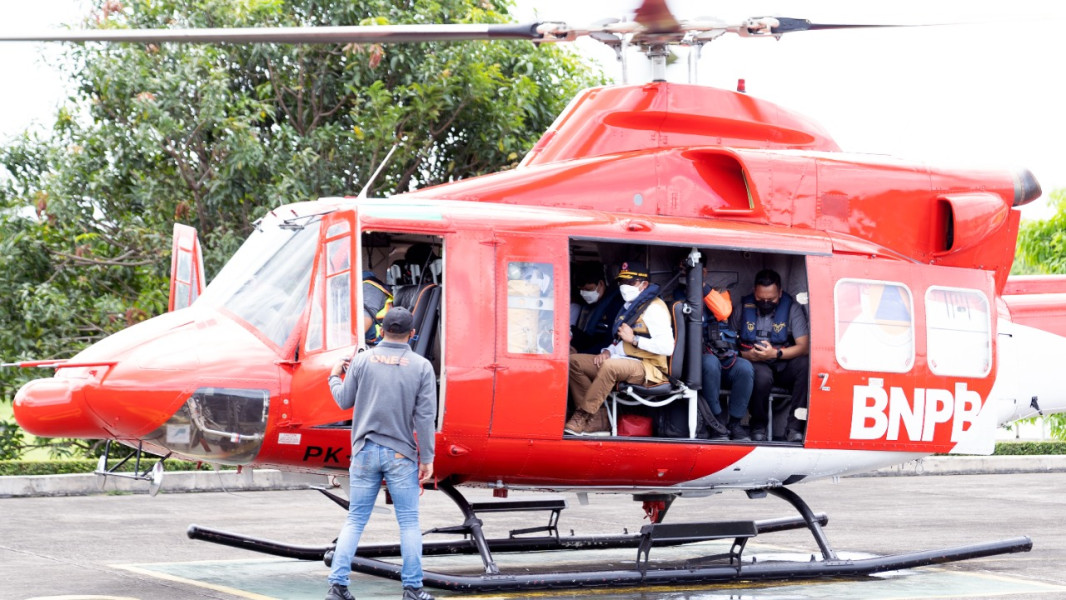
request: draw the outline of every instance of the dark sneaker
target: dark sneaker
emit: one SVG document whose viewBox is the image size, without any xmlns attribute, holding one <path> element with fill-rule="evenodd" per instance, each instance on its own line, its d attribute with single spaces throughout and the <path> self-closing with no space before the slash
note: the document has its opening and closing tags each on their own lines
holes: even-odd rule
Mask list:
<svg viewBox="0 0 1066 600">
<path fill-rule="evenodd" d="M 738 420 L 737 422 L 731 423 L 729 427 L 729 438 L 734 441 L 751 441 L 747 428 L 742 425 Z"/>
<path fill-rule="evenodd" d="M 350 592 L 347 587 L 339 584 L 332 584 L 328 592 L 325 600 L 354 600 L 354 596 Z"/>
<path fill-rule="evenodd" d="M 435 600 L 435 597 L 424 590 L 424 588 L 420 588 L 404 587 L 404 592 L 402 600 Z"/>
<path fill-rule="evenodd" d="M 766 430 L 762 428 L 756 428 L 752 430 L 750 435 L 751 441 L 762 442 L 767 440 Z"/>
<path fill-rule="evenodd" d="M 803 433 L 799 431 L 790 429 L 786 433 L 786 440 L 789 442 L 803 442 Z"/>
</svg>

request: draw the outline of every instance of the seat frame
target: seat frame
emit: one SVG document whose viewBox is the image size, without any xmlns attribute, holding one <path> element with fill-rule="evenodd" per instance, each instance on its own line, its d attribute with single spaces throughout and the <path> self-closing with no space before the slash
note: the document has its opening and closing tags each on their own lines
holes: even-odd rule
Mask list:
<svg viewBox="0 0 1066 600">
<path fill-rule="evenodd" d="M 698 407 L 698 392 L 689 388 L 681 379 L 685 361 L 686 333 L 684 317 L 689 311 L 685 301 L 677 301 L 672 305 L 671 313 L 675 338 L 674 353 L 668 358 L 669 380 L 660 384 L 648 387 L 624 382 L 619 383 L 609 395 L 606 404 L 612 436 L 617 436 L 618 405 L 635 406 L 641 405 L 656 408 L 664 406 L 681 399 L 687 399 L 689 439 L 696 439 L 696 434 Z"/>
<path fill-rule="evenodd" d="M 787 399 L 791 397 L 791 392 L 784 388 L 774 386 L 771 390 L 767 403 L 767 417 L 768 422 L 766 430 L 767 441 L 774 441 L 774 431 L 776 428 L 774 410 L 773 406 L 776 401 Z M 731 390 L 726 389 L 722 389 L 719 394 L 720 404 L 726 412 L 728 406 Z M 800 420 L 806 420 L 805 414 Z M 777 418 L 781 418 L 780 414 Z"/>
<path fill-rule="evenodd" d="M 410 342 L 413 352 L 428 358 L 427 354 L 436 334 L 441 296 L 441 285 L 434 283 L 425 283 L 418 286 L 413 285 L 398 286 L 394 287 L 393 294 L 397 306 L 402 306 L 412 312 L 413 320 L 412 325 L 416 333 Z"/>
</svg>

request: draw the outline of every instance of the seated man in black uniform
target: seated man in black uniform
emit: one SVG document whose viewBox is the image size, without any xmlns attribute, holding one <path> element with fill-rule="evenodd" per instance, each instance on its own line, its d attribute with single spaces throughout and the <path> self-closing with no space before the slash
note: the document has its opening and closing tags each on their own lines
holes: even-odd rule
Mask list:
<svg viewBox="0 0 1066 600">
<path fill-rule="evenodd" d="M 771 389 L 775 384 L 791 390 L 785 439 L 790 442 L 802 442 L 804 434 L 804 422 L 796 418 L 796 409 L 807 407 L 809 383 L 809 325 L 802 307 L 787 293 L 782 290 L 780 274 L 772 270 L 764 269 L 755 275 L 754 293 L 743 298 L 740 311 L 733 311 L 731 323 L 739 335 L 741 356 L 751 362 L 754 370 L 754 383 L 749 405 L 751 436 L 752 441 L 766 441 L 768 428 L 774 425 L 768 421 L 768 402 Z"/>
<path fill-rule="evenodd" d="M 595 263 L 584 263 L 575 266 L 574 286 L 582 299 L 571 306 L 571 352 L 596 354 L 613 343 L 612 328 L 614 318 L 622 307 L 623 300 L 616 285 L 606 283 L 602 265 Z"/>
<path fill-rule="evenodd" d="M 393 307 L 393 295 L 389 292 L 388 286 L 367 269 L 362 274 L 362 294 L 364 314 L 364 338 L 367 346 L 374 346 L 382 340 L 382 324 L 385 314 Z"/>
</svg>

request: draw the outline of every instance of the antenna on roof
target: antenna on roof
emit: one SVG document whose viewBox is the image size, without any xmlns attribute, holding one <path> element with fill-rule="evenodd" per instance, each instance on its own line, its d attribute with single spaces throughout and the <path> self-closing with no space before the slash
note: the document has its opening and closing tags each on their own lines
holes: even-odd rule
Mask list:
<svg viewBox="0 0 1066 600">
<path fill-rule="evenodd" d="M 400 143 L 396 142 L 386 156 L 376 169 L 360 192 L 357 197 L 357 199 L 365 199 L 372 184 L 389 161 L 391 157 L 398 147 Z"/>
</svg>

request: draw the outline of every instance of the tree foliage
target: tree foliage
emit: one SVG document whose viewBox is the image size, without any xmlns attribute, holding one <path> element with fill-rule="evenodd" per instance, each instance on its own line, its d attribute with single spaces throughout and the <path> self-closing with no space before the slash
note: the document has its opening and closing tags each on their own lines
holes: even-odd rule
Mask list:
<svg viewBox="0 0 1066 600">
<path fill-rule="evenodd" d="M 1066 274 L 1066 190 L 1059 189 L 1051 193 L 1049 205 L 1055 210 L 1055 214 L 1046 220 L 1022 222 L 1019 233 L 1015 262 L 1012 272 L 1016 274 Z M 1052 436 L 1061 440 L 1066 440 L 1066 414 L 1060 413 L 1043 418 L 1048 422 Z"/>
<path fill-rule="evenodd" d="M 1049 206 L 1056 211 L 1054 215 L 1045 220 L 1022 222 L 1019 233 L 1014 273 L 1047 274 L 1066 274 L 1066 190 L 1056 190 L 1050 194 Z"/>
<path fill-rule="evenodd" d="M 24 434 L 14 421 L 9 421 L 4 419 L 0 419 L 0 461 L 17 459 L 21 454 L 23 449 Z"/>
<path fill-rule="evenodd" d="M 401 44 L 397 45 L 81 44 L 66 49 L 66 68 L 76 88 L 47 135 L 27 133 L 0 150 L 0 252 L 0 356 L 6 361 L 70 356 L 89 342 L 166 310 L 171 230 L 175 221 L 196 226 L 203 241 L 208 275 L 217 271 L 262 214 L 278 205 L 332 195 L 356 194 L 394 143 L 399 150 L 370 192 L 382 196 L 514 166 L 579 89 L 603 80 L 566 48 L 511 41 Z M 509 0 L 127 0 L 98 0 L 85 26 L 106 28 L 292 26 L 369 24 L 509 22 Z M 3 399 L 10 399 L 26 374 L 0 373 Z"/>
</svg>

